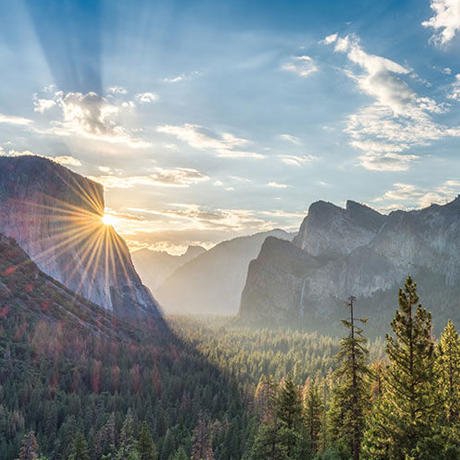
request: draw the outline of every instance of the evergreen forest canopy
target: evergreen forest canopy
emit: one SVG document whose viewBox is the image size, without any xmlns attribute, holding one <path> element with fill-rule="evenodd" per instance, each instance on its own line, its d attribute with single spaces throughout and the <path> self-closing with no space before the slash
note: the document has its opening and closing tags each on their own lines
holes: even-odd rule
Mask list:
<svg viewBox="0 0 460 460">
<path fill-rule="evenodd" d="M 0 317 L 0 459 L 98 460 L 102 459 L 203 460 L 414 459 L 460 459 L 460 340 L 453 323 L 449 321 L 439 340 L 432 338 L 432 316 L 420 305 L 415 282 L 410 277 L 399 293 L 398 307 L 387 338 L 368 342 L 365 334 L 367 319 L 355 317 L 353 299 L 348 303 L 349 317 L 343 320 L 344 336 L 341 340 L 300 331 L 235 329 L 221 320 L 202 322 L 180 318 L 171 319 L 172 330 L 166 323 L 118 319 L 83 299 L 72 298 L 70 292 L 39 271 L 22 250 L 11 239 L 0 239 Z"/>
</svg>

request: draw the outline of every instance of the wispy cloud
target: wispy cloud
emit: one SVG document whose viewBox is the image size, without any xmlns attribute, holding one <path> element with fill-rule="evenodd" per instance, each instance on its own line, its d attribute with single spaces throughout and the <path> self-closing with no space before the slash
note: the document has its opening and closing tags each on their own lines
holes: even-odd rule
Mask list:
<svg viewBox="0 0 460 460">
<path fill-rule="evenodd" d="M 206 181 L 210 179 L 207 175 L 201 173 L 195 169 L 187 168 L 177 168 L 173 169 L 155 168 L 154 174 L 139 176 L 126 176 L 110 174 L 111 175 L 91 176 L 91 179 L 100 183 L 107 188 L 130 188 L 142 185 L 168 187 L 186 187 Z"/>
<path fill-rule="evenodd" d="M 127 92 L 126 88 L 119 86 L 114 86 L 107 88 L 107 92 L 113 94 L 127 94 Z"/>
<path fill-rule="evenodd" d="M 402 183 L 395 183 L 392 189 L 387 191 L 381 196 L 375 199 L 373 203 L 379 203 L 379 209 L 387 212 L 392 210 L 404 208 L 407 209 L 420 208 L 424 208 L 434 204 L 444 204 L 457 196 L 460 188 L 460 181 L 454 180 L 448 180 L 440 185 L 430 189 L 419 187 L 412 184 Z"/>
<path fill-rule="evenodd" d="M 281 69 L 292 72 L 302 77 L 306 77 L 316 72 L 318 69 L 312 58 L 306 55 L 300 56 L 292 56 L 289 61 L 282 65 Z"/>
<path fill-rule="evenodd" d="M 291 166 L 295 166 L 299 167 L 305 164 L 307 164 L 313 161 L 318 160 L 318 157 L 311 155 L 281 155 L 279 156 L 282 162 L 286 164 Z"/>
<path fill-rule="evenodd" d="M 15 116 L 10 115 L 0 114 L 0 123 L 10 124 L 15 125 L 20 125 L 24 126 L 29 125 L 34 122 L 33 121 L 29 119 L 21 117 Z"/>
<path fill-rule="evenodd" d="M 300 145 L 301 143 L 301 139 L 293 135 L 287 134 L 280 134 L 279 137 L 284 140 L 296 145 Z"/>
<path fill-rule="evenodd" d="M 158 96 L 155 94 L 151 92 L 143 92 L 145 93 L 140 93 L 135 95 L 134 98 L 140 102 L 138 103 L 144 104 L 148 104 L 153 102 L 158 99 Z"/>
<path fill-rule="evenodd" d="M 434 13 L 434 15 L 427 21 L 422 22 L 422 25 L 427 28 L 431 28 L 435 31 L 430 40 L 437 45 L 445 45 L 453 39 L 460 30 L 460 0 L 432 0 L 430 6 Z"/>
<path fill-rule="evenodd" d="M 198 125 L 190 124 L 186 124 L 182 126 L 170 125 L 162 125 L 156 128 L 158 132 L 174 136 L 194 148 L 202 150 L 211 150 L 215 151 L 218 157 L 235 158 L 248 158 L 261 159 L 266 156 L 256 152 L 241 150 L 241 147 L 249 143 L 246 139 L 239 138 L 229 133 L 223 133 L 219 134 L 211 132 Z"/>
<path fill-rule="evenodd" d="M 287 184 L 281 183 L 275 181 L 267 183 L 267 186 L 273 188 L 287 188 L 288 186 Z"/>
<path fill-rule="evenodd" d="M 355 113 L 349 116 L 345 130 L 351 137 L 350 145 L 363 151 L 364 155 L 358 156 L 359 164 L 368 169 L 386 171 L 398 171 L 407 170 L 412 162 L 418 159 L 418 155 L 408 155 L 403 152 L 414 147 L 428 145 L 434 140 L 449 136 L 460 136 L 460 129 L 443 126 L 433 121 L 432 114 L 440 114 L 447 110 L 445 104 L 439 104 L 430 98 L 418 96 L 402 78 L 412 73 L 412 69 L 380 56 L 368 54 L 362 49 L 359 39 L 352 34 L 342 38 L 335 34 L 326 38 L 322 43 L 334 44 L 336 52 L 345 53 L 350 61 L 359 67 L 360 72 L 345 70 L 346 74 L 355 81 L 360 91 L 372 98 L 374 102 L 360 109 Z"/>
</svg>

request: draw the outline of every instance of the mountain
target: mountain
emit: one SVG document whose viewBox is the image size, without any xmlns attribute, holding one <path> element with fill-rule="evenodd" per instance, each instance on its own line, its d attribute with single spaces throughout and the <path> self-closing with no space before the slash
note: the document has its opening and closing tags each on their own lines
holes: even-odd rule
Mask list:
<svg viewBox="0 0 460 460">
<path fill-rule="evenodd" d="M 143 281 L 153 292 L 177 269 L 206 251 L 205 249 L 199 246 L 189 246 L 184 254 L 179 256 L 175 256 L 163 251 L 158 251 L 147 249 L 143 249 L 133 252 L 131 256 L 136 269 L 140 275 Z"/>
<path fill-rule="evenodd" d="M 372 330 L 378 332 L 387 326 L 397 306 L 397 292 L 407 276 L 412 275 L 419 284 L 419 294 L 424 306 L 435 314 L 435 326 L 440 327 L 449 317 L 460 320 L 460 197 L 445 205 L 433 205 L 425 209 L 409 211 L 395 211 L 386 216 L 366 206 L 349 201 L 344 209 L 322 201 L 312 204 L 296 238 L 291 243 L 269 237 L 262 246 L 259 256 L 250 264 L 239 311 L 239 321 L 244 324 L 265 325 L 293 324 L 332 333 L 339 318 L 347 315 L 342 303 L 351 295 L 356 296 L 359 313 L 370 317 Z"/>
<path fill-rule="evenodd" d="M 155 315 L 159 313 L 158 306 L 148 289 L 144 286 L 132 263 L 126 243 L 111 226 L 104 225 L 102 218 L 104 211 L 104 191 L 102 186 L 48 159 L 34 156 L 0 157 L 0 232 L 15 239 L 42 271 L 85 298 L 119 315 L 130 315 L 142 312 Z"/>
<path fill-rule="evenodd" d="M 221 427 L 223 435 L 216 446 L 223 460 L 235 458 L 234 435 L 243 441 L 236 454 L 241 458 L 247 437 L 245 425 L 229 429 L 228 419 L 245 419 L 247 405 L 241 400 L 237 383 L 231 382 L 195 348 L 175 334 L 161 318 L 145 316 L 143 321 L 128 317 L 121 318 L 83 298 L 41 271 L 38 267 L 13 239 L 0 234 L 0 380 L 1 384 L 0 427 L 0 460 L 12 460 L 18 458 L 22 437 L 31 430 L 35 431 L 40 447 L 40 452 L 50 459 L 69 459 L 73 435 L 79 431 L 84 433 L 95 458 L 114 458 L 122 423 L 129 412 L 139 424 L 143 420 L 148 422 L 156 446 L 160 448 L 161 458 L 168 459 L 180 445 L 190 450 L 193 431 L 205 413 L 209 423 Z M 171 439 L 174 432 L 174 444 L 164 448 Z"/>
<path fill-rule="evenodd" d="M 249 262 L 257 256 L 264 240 L 270 235 L 285 240 L 290 240 L 293 236 L 279 229 L 271 231 L 259 233 L 249 236 L 240 237 L 220 243 L 206 252 L 201 254 L 175 271 L 156 292 L 157 298 L 165 310 L 172 313 L 189 314 L 235 315 L 238 310 L 242 291 L 244 287 Z"/>
</svg>

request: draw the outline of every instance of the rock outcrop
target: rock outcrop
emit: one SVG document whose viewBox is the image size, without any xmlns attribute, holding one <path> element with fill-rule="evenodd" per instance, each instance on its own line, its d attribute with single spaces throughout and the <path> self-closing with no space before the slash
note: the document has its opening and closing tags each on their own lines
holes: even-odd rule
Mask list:
<svg viewBox="0 0 460 460">
<path fill-rule="evenodd" d="M 103 186 L 79 175 L 48 159 L 34 156 L 0 157 L 0 232 L 9 237 L 14 238 L 41 270 L 73 291 L 98 305 L 119 315 L 130 315 L 138 313 L 159 314 L 158 306 L 150 292 L 142 283 L 134 267 L 126 244 L 111 226 L 104 225 L 102 219 L 104 208 Z"/>
<path fill-rule="evenodd" d="M 346 314 L 342 307 L 344 301 L 351 295 L 356 296 L 364 314 L 380 320 L 372 326 L 375 330 L 388 326 L 388 322 L 397 306 L 397 289 L 409 274 L 419 281 L 421 297 L 426 307 L 435 313 L 440 312 L 439 321 L 445 321 L 447 317 L 460 318 L 460 202 L 458 198 L 452 202 L 442 206 L 434 205 L 424 209 L 411 211 L 396 211 L 384 216 L 368 207 L 349 201 L 345 210 L 329 203 L 319 202 L 312 204 L 297 236 L 292 243 L 270 239 L 265 242 L 257 259 L 251 262 L 239 312 L 240 321 L 245 324 L 265 325 L 294 324 L 324 330 L 337 319 Z"/>
</svg>

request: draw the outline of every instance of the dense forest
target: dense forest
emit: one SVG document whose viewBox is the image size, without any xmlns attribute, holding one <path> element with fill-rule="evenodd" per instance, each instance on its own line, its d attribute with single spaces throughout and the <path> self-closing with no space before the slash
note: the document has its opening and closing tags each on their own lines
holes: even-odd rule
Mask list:
<svg viewBox="0 0 460 460">
<path fill-rule="evenodd" d="M 69 291 L 41 273 L 14 242 L 4 238 L 0 243 L 0 459 L 98 460 L 102 459 L 181 460 L 201 460 L 418 459 L 460 459 L 460 340 L 453 324 L 449 322 L 438 341 L 432 337 L 432 317 L 419 303 L 416 284 L 409 278 L 395 301 L 396 313 L 385 339 L 366 340 L 367 318 L 357 318 L 353 298 L 344 306 L 343 339 L 294 330 L 253 330 L 237 328 L 229 320 L 171 318 L 168 323 L 117 319 L 81 298 L 72 297 Z"/>
</svg>

